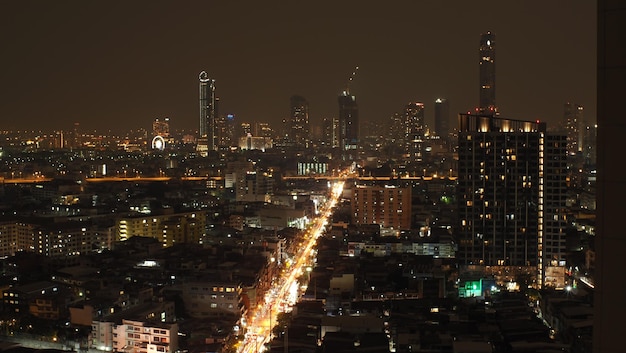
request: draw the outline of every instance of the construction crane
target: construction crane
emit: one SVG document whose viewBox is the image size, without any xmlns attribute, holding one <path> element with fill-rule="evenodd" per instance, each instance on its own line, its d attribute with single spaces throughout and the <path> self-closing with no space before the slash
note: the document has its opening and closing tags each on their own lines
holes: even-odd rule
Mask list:
<svg viewBox="0 0 626 353">
<path fill-rule="evenodd" d="M 356 75 L 359 68 L 357 65 L 354 70 L 350 76 L 349 75 L 348 81 L 346 87 L 346 91 L 345 89 L 346 94 L 349 94 L 350 90 L 350 83 L 352 82 Z"/>
</svg>

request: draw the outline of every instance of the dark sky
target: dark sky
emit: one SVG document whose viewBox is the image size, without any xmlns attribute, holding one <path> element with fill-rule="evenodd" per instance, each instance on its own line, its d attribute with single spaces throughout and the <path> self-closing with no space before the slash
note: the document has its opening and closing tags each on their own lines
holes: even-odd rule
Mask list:
<svg viewBox="0 0 626 353">
<path fill-rule="evenodd" d="M 295 93 L 308 98 L 312 123 L 337 115 L 337 97 L 355 66 L 360 68 L 350 90 L 356 95 L 362 120 L 385 119 L 411 101 L 425 102 L 427 122 L 431 122 L 435 97 L 449 98 L 453 114 L 478 105 L 478 43 L 481 32 L 492 31 L 496 36 L 496 100 L 503 117 L 557 122 L 562 116 L 564 102 L 569 101 L 584 105 L 586 117 L 595 121 L 596 49 L 596 3 L 590 0 L 458 1 L 433 0 L 393 1 L 143 1 L 4 1 L 0 5 L 0 129 L 68 129 L 77 121 L 82 129 L 115 130 L 150 128 L 153 118 L 169 116 L 173 128 L 197 129 L 198 103 L 197 75 L 204 69 L 215 78 L 221 113 L 234 113 L 239 121 L 268 121 L 276 124 L 289 113 L 289 97 Z"/>
</svg>

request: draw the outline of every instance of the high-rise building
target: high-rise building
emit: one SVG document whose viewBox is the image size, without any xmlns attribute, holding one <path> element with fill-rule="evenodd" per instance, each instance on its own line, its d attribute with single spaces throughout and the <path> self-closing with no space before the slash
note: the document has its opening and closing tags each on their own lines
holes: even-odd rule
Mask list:
<svg viewBox="0 0 626 353">
<path fill-rule="evenodd" d="M 338 130 L 336 127 L 337 123 L 337 119 L 329 118 L 324 118 L 322 122 L 322 132 L 321 141 L 324 146 L 333 148 L 338 146 L 337 137 L 336 133 Z"/>
<path fill-rule="evenodd" d="M 465 265 L 508 266 L 536 271 L 536 284 L 541 288 L 544 284 L 558 286 L 564 281 L 565 247 L 566 165 L 565 135 L 546 135 L 546 123 L 496 118 L 490 115 L 479 115 L 461 114 L 459 118 L 459 160 L 458 195 L 460 224 L 459 243 L 459 261 Z"/>
<path fill-rule="evenodd" d="M 253 125 L 247 122 L 243 122 L 238 125 L 237 139 L 238 138 L 243 137 L 249 135 L 249 134 L 252 135 L 253 133 Z"/>
<path fill-rule="evenodd" d="M 479 52 L 479 113 L 484 114 L 494 115 L 497 113 L 496 100 L 496 92 L 495 61 L 495 35 L 490 32 L 482 34 L 480 39 Z"/>
<path fill-rule="evenodd" d="M 589 166 L 595 166 L 597 160 L 596 155 L 597 147 L 597 124 L 591 124 L 587 125 L 584 137 L 584 142 L 583 153 L 584 163 Z"/>
<path fill-rule="evenodd" d="M 308 148 L 310 143 L 309 108 L 307 100 L 303 97 L 298 95 L 295 95 L 290 98 L 290 114 L 288 124 L 288 142 L 294 146 L 299 147 Z"/>
<path fill-rule="evenodd" d="M 274 136 L 274 132 L 270 124 L 266 122 L 259 122 L 255 123 L 254 135 L 257 136 L 265 138 L 273 138 Z"/>
<path fill-rule="evenodd" d="M 236 145 L 234 136 L 235 132 L 235 114 L 228 114 L 226 115 L 222 115 L 216 118 L 216 142 L 218 147 L 228 147 Z"/>
<path fill-rule="evenodd" d="M 390 185 L 356 185 L 351 202 L 352 213 L 354 217 L 352 221 L 356 224 L 379 224 L 383 227 L 398 229 L 411 229 L 411 187 L 401 187 Z"/>
<path fill-rule="evenodd" d="M 215 128 L 216 108 L 215 85 L 215 80 L 208 77 L 208 74 L 203 70 L 199 75 L 199 135 L 197 147 L 198 152 L 202 155 L 207 155 L 209 150 L 216 150 Z"/>
<path fill-rule="evenodd" d="M 422 161 L 423 155 L 422 147 L 423 148 L 425 128 L 424 109 L 424 103 L 412 102 L 407 105 L 405 111 L 405 133 L 406 153 L 408 157 L 408 161 L 413 163 Z"/>
<path fill-rule="evenodd" d="M 354 159 L 359 141 L 359 119 L 358 108 L 355 96 L 350 94 L 348 90 L 344 90 L 338 97 L 339 109 L 339 145 L 343 159 Z"/>
<path fill-rule="evenodd" d="M 439 98 L 435 100 L 434 115 L 434 127 L 436 135 L 447 139 L 450 132 L 450 128 L 449 103 L 447 99 L 443 98 Z"/>
<path fill-rule="evenodd" d="M 581 105 L 568 102 L 564 104 L 564 122 L 567 135 L 567 150 L 568 154 L 573 156 L 577 155 L 583 151 L 585 130 L 584 115 L 584 109 Z"/>
</svg>

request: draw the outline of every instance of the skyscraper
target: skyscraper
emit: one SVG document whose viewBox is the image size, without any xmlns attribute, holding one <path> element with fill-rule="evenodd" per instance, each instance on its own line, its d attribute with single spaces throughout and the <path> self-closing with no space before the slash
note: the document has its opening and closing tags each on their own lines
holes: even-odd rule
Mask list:
<svg viewBox="0 0 626 353">
<path fill-rule="evenodd" d="M 324 146 L 333 148 L 338 146 L 337 139 L 337 118 L 324 118 L 322 122 L 322 142 Z"/>
<path fill-rule="evenodd" d="M 290 116 L 288 130 L 288 142 L 297 147 L 308 148 L 310 143 L 309 108 L 307 100 L 303 97 L 298 95 L 295 95 L 290 98 Z"/>
<path fill-rule="evenodd" d="M 449 114 L 449 104 L 447 99 L 443 98 L 439 98 L 435 100 L 434 117 L 434 123 L 435 133 L 439 136 L 443 138 L 448 138 L 450 131 L 449 123 L 450 119 Z"/>
<path fill-rule="evenodd" d="M 405 123 L 406 131 L 405 135 L 406 149 L 406 153 L 408 156 L 408 161 L 412 163 L 421 161 L 423 157 L 422 152 L 424 137 L 425 126 L 424 119 L 424 103 L 412 102 L 406 106 L 405 113 Z"/>
<path fill-rule="evenodd" d="M 487 114 L 494 115 L 497 113 L 495 88 L 496 90 L 495 73 L 495 35 L 490 32 L 482 34 L 480 39 L 479 52 L 479 105 L 478 109 L 481 114 Z"/>
<path fill-rule="evenodd" d="M 586 128 L 584 122 L 584 109 L 581 105 L 568 102 L 564 104 L 564 122 L 567 135 L 567 151 L 569 155 L 577 155 L 583 151 L 584 136 Z"/>
<path fill-rule="evenodd" d="M 477 115 L 461 114 L 459 121 L 459 162 L 458 195 L 460 223 L 459 260 L 465 265 L 512 266 L 536 273 L 536 282 L 539 287 L 545 284 L 558 286 L 564 281 L 565 223 L 566 181 L 565 135 L 546 135 L 546 123 L 496 118 L 490 115 Z"/>
<path fill-rule="evenodd" d="M 199 75 L 199 136 L 197 146 L 197 151 L 202 155 L 207 155 L 209 150 L 216 150 L 215 131 L 216 104 L 215 89 L 215 80 L 208 77 L 208 74 L 203 70 Z"/>
<path fill-rule="evenodd" d="M 339 110 L 339 145 L 343 159 L 353 159 L 356 155 L 356 151 L 359 140 L 359 127 L 358 108 L 355 96 L 350 94 L 349 91 L 345 90 L 338 96 Z"/>
<path fill-rule="evenodd" d="M 216 132 L 216 142 L 218 147 L 228 147 L 236 145 L 235 134 L 235 114 L 227 114 L 226 116 L 222 115 L 216 118 L 215 130 Z"/>
</svg>

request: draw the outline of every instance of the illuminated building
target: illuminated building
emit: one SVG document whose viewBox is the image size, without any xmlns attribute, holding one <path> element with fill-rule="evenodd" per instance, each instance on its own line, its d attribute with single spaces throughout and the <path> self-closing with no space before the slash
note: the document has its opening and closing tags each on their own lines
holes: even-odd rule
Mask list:
<svg viewBox="0 0 626 353">
<path fill-rule="evenodd" d="M 479 52 L 479 112 L 482 114 L 488 114 L 495 115 L 497 112 L 495 88 L 496 90 L 495 63 L 495 35 L 490 32 L 488 32 L 481 35 L 480 41 Z"/>
<path fill-rule="evenodd" d="M 147 216 L 126 217 L 118 220 L 117 225 L 117 241 L 124 241 L 134 236 L 140 236 L 157 239 L 161 243 L 163 247 L 168 247 L 180 243 L 193 243 L 198 244 L 203 234 L 206 223 L 206 211 L 198 211 L 184 213 Z"/>
<path fill-rule="evenodd" d="M 358 107 L 356 101 L 356 97 L 352 95 L 346 90 L 338 97 L 339 109 L 339 145 L 343 159 L 353 159 L 356 155 L 356 150 L 358 146 L 359 138 L 359 126 Z"/>
<path fill-rule="evenodd" d="M 323 145 L 329 147 L 334 148 L 339 146 L 339 139 L 338 135 L 339 131 L 339 123 L 338 119 L 334 118 L 324 118 L 322 122 L 322 139 L 321 141 Z"/>
<path fill-rule="evenodd" d="M 267 137 L 263 137 L 253 136 L 249 133 L 247 136 L 241 137 L 239 139 L 238 147 L 242 150 L 259 150 L 264 151 L 267 149 L 272 148 L 273 142 L 271 138 Z"/>
<path fill-rule="evenodd" d="M 199 136 L 197 144 L 197 151 L 202 155 L 206 156 L 210 150 L 216 150 L 215 131 L 216 103 L 215 90 L 215 80 L 208 77 L 208 74 L 204 71 L 202 71 L 199 76 Z"/>
<path fill-rule="evenodd" d="M 398 229 L 410 229 L 411 225 L 411 187 L 399 187 L 387 185 L 356 185 L 351 203 L 353 223 L 358 224 L 379 224 L 383 227 Z"/>
<path fill-rule="evenodd" d="M 272 138 L 274 133 L 269 123 L 259 122 L 255 124 L 255 135 L 258 136 L 268 138 Z"/>
<path fill-rule="evenodd" d="M 111 346 L 106 342 L 103 347 L 112 347 L 112 350 L 117 352 L 124 351 L 130 351 L 140 353 L 173 353 L 178 351 L 178 323 L 150 322 L 123 319 L 119 325 L 113 325 L 112 330 L 112 338 Z M 94 321 L 93 326 L 99 326 L 100 322 Z"/>
<path fill-rule="evenodd" d="M 404 142 L 406 129 L 406 122 L 404 117 L 400 112 L 395 112 L 389 119 L 389 135 L 391 144 L 395 146 L 404 146 Z"/>
<path fill-rule="evenodd" d="M 424 111 L 424 104 L 413 102 L 407 105 L 405 111 L 405 128 L 406 154 L 408 157 L 409 162 L 415 163 L 421 161 L 423 157 L 423 151 L 422 151 L 424 139 L 425 126 Z"/>
<path fill-rule="evenodd" d="M 563 280 L 565 244 L 566 162 L 565 135 L 546 135 L 546 123 L 496 118 L 492 116 L 461 114 L 459 118 L 459 165 L 458 194 L 460 225 L 459 251 L 458 258 L 463 265 L 510 266 L 537 268 L 537 286 L 550 285 L 559 286 Z"/>
<path fill-rule="evenodd" d="M 297 175 L 327 175 L 329 170 L 328 163 L 316 162 L 298 162 L 297 167 Z"/>
<path fill-rule="evenodd" d="M 196 318 L 215 318 L 227 316 L 237 317 L 241 317 L 245 310 L 241 295 L 243 290 L 240 285 L 236 283 L 221 283 L 210 281 L 195 280 L 184 284 L 182 290 L 182 300 L 189 316 Z"/>
<path fill-rule="evenodd" d="M 228 114 L 220 116 L 216 119 L 216 136 L 217 146 L 222 147 L 229 147 L 235 145 L 235 137 L 234 139 L 235 131 L 235 114 Z"/>
<path fill-rule="evenodd" d="M 170 137 L 170 130 L 169 121 L 170 121 L 168 117 L 165 117 L 165 118 L 161 120 L 157 118 L 153 121 L 152 128 L 152 135 L 155 136 L 160 136 L 166 139 Z"/>
<path fill-rule="evenodd" d="M 447 99 L 443 98 L 439 98 L 435 100 L 434 115 L 434 125 L 435 133 L 439 136 L 443 138 L 447 138 L 450 132 L 450 127 L 449 123 L 450 119 L 449 114 L 449 103 Z"/>
<path fill-rule="evenodd" d="M 244 122 L 239 125 L 238 137 L 244 137 L 250 134 L 250 135 L 253 133 L 251 124 L 246 122 Z"/>
<path fill-rule="evenodd" d="M 580 105 L 567 102 L 564 106 L 564 118 L 565 128 L 567 135 L 567 150 L 568 154 L 573 156 L 582 152 L 584 148 L 584 136 L 585 132 L 584 113 L 584 108 Z"/>
<path fill-rule="evenodd" d="M 310 143 L 309 109 L 309 105 L 305 98 L 297 95 L 295 95 L 290 98 L 290 114 L 288 126 L 288 141 L 292 146 L 308 148 Z"/>
</svg>

